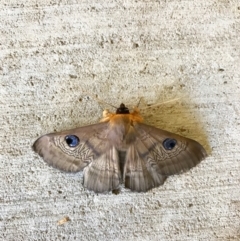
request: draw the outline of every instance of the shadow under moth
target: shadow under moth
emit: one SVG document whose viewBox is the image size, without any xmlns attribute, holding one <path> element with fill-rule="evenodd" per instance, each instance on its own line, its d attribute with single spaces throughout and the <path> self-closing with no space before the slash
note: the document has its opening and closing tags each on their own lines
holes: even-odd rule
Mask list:
<svg viewBox="0 0 240 241">
<path fill-rule="evenodd" d="M 37 139 L 33 145 L 33 150 L 37 153 L 50 165 L 63 171 L 70 172 L 78 172 L 83 170 L 84 180 L 84 186 L 88 189 L 100 193 L 117 190 L 121 183 L 133 191 L 144 192 L 155 187 L 162 185 L 167 177 L 188 170 L 196 165 L 207 156 L 205 149 L 197 141 L 144 124 L 138 109 L 136 108 L 130 113 L 128 108 L 123 103 L 117 109 L 115 114 L 107 111 L 103 111 L 103 117 L 100 123 L 60 132 L 47 134 Z"/>
</svg>

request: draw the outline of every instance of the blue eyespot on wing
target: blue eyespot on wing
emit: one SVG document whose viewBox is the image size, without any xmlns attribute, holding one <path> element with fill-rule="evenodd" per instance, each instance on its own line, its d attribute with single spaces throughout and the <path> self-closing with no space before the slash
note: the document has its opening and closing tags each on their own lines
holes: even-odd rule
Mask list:
<svg viewBox="0 0 240 241">
<path fill-rule="evenodd" d="M 166 138 L 163 142 L 163 147 L 167 150 L 171 150 L 175 147 L 177 143 L 176 139 L 168 138 Z"/>
<path fill-rule="evenodd" d="M 76 147 L 79 143 L 79 138 L 75 135 L 67 135 L 65 138 L 65 140 L 69 147 Z"/>
</svg>

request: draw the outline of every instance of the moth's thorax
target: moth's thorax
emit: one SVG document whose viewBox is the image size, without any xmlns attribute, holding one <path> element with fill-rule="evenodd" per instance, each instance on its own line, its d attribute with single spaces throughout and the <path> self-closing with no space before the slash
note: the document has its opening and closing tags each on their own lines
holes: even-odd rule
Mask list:
<svg viewBox="0 0 240 241">
<path fill-rule="evenodd" d="M 109 132 L 108 137 L 110 141 L 110 143 L 113 143 L 115 147 L 119 150 L 125 151 L 128 147 L 129 145 L 135 141 L 136 136 L 134 128 L 134 124 L 138 122 L 142 122 L 143 120 L 138 110 L 134 110 L 132 113 L 126 114 L 115 114 L 107 112 L 108 111 L 104 112 L 104 118 L 100 121 L 103 122 L 108 122 L 109 124 Z"/>
</svg>

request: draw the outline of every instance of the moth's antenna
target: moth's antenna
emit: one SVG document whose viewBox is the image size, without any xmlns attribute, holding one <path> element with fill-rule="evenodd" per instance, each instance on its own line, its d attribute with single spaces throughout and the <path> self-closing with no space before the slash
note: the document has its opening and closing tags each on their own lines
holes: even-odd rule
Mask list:
<svg viewBox="0 0 240 241">
<path fill-rule="evenodd" d="M 88 92 L 87 91 L 83 91 L 92 98 L 94 99 L 99 103 L 105 104 L 110 106 L 116 109 L 119 107 L 116 107 L 106 102 L 99 99 Z"/>
<path fill-rule="evenodd" d="M 137 103 L 137 108 L 138 108 L 142 99 L 142 96 L 139 100 L 138 105 Z"/>
<path fill-rule="evenodd" d="M 147 108 L 141 108 L 141 110 L 145 110 L 146 109 L 155 107 L 168 103 L 175 101 L 180 99 L 181 98 L 178 98 L 174 99 L 160 103 L 146 107 Z"/>
</svg>

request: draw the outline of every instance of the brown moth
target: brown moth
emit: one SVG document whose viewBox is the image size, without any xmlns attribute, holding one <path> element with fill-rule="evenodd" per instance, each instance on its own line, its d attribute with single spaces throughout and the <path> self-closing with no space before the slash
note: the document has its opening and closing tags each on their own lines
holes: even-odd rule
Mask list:
<svg viewBox="0 0 240 241">
<path fill-rule="evenodd" d="M 103 118 L 100 123 L 65 131 L 45 135 L 36 140 L 33 146 L 33 150 L 41 156 L 50 165 L 61 170 L 69 172 L 78 172 L 83 170 L 84 178 L 84 186 L 88 189 L 100 193 L 118 189 L 122 182 L 125 187 L 138 192 L 143 192 L 163 184 L 167 176 L 179 173 L 195 166 L 203 159 L 207 156 L 205 149 L 196 141 L 142 123 L 143 119 L 136 107 L 131 114 L 128 109 L 123 103 L 117 109 L 116 114 L 105 111 L 103 113 Z"/>
</svg>

